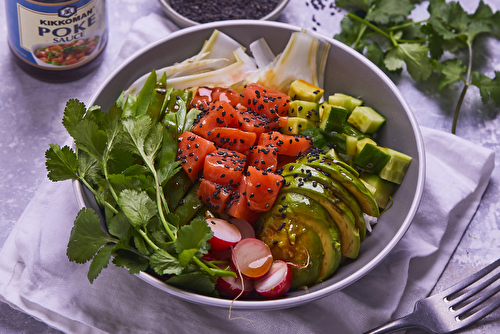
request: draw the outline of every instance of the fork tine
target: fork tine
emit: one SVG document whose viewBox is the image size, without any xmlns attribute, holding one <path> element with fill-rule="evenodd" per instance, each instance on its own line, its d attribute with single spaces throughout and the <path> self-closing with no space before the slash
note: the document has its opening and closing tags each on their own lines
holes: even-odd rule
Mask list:
<svg viewBox="0 0 500 334">
<path fill-rule="evenodd" d="M 466 300 L 472 296 L 475 295 L 500 278 L 500 273 L 497 273 L 496 275 L 481 283 L 465 293 L 455 298 L 450 299 L 446 298 L 448 302 L 452 303 L 452 307 Z M 473 303 L 469 304 L 470 305 Z"/>
<path fill-rule="evenodd" d="M 494 262 L 465 279 L 461 281 L 447 289 L 439 293 L 438 295 L 445 297 L 451 296 L 462 290 L 466 287 L 472 284 L 488 274 L 500 266 L 500 258 Z"/>
<path fill-rule="evenodd" d="M 488 295 L 483 296 L 467 306 L 467 310 L 465 310 L 459 315 L 455 318 L 460 321 L 469 322 L 467 323 L 472 323 L 484 317 L 497 309 L 500 305 L 500 298 L 497 299 L 483 308 L 474 312 L 474 313 L 463 318 L 461 316 L 478 305 L 482 303 L 493 296 L 500 291 L 500 285 L 494 289 L 487 294 Z M 476 304 L 473 307 L 472 304 Z"/>
</svg>

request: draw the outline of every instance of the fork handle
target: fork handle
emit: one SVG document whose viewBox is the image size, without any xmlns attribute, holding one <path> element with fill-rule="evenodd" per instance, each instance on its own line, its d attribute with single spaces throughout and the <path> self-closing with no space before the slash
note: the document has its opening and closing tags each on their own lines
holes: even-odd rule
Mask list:
<svg viewBox="0 0 500 334">
<path fill-rule="evenodd" d="M 416 320 L 413 313 L 408 315 L 390 322 L 366 332 L 363 334 L 377 334 L 390 333 L 399 330 L 413 328 L 418 327 L 423 329 L 422 327 L 418 326 L 414 320 Z"/>
</svg>

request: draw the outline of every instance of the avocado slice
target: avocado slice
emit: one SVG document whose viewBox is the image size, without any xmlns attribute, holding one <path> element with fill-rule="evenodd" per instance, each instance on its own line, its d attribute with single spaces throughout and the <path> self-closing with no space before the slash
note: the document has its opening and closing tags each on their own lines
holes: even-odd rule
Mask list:
<svg viewBox="0 0 500 334">
<path fill-rule="evenodd" d="M 365 240 L 366 232 L 366 228 L 363 213 L 355 197 L 341 184 L 337 181 L 327 176 L 313 168 L 299 163 L 289 163 L 283 167 L 283 171 L 281 175 L 284 177 L 288 176 L 292 176 L 295 178 L 299 177 L 303 179 L 317 182 L 322 184 L 328 194 L 328 196 L 337 197 L 344 201 L 351 210 L 354 216 L 356 225 L 359 231 L 361 241 Z"/>
<path fill-rule="evenodd" d="M 290 266 L 292 273 L 292 288 L 318 283 L 331 276 L 339 266 L 342 257 L 341 252 L 340 232 L 328 213 L 321 204 L 308 197 L 301 194 L 291 192 L 280 197 L 271 209 L 263 214 L 256 223 L 256 236 L 270 247 L 274 259 L 279 259 L 296 264 L 297 266 Z"/>
<path fill-rule="evenodd" d="M 341 237 L 341 251 L 343 256 L 350 258 L 355 258 L 359 255 L 360 241 L 360 236 L 358 228 L 356 226 L 354 215 L 349 207 L 341 200 L 332 194 L 330 190 L 319 183 L 298 177 L 288 176 L 284 178 L 285 183 L 281 190 L 282 193 L 288 193 L 292 192 L 302 194 L 320 203 L 329 214 L 339 229 Z"/>
<path fill-rule="evenodd" d="M 298 162 L 317 169 L 317 170 L 341 183 L 357 200 L 363 212 L 372 217 L 380 217 L 380 212 L 378 206 L 370 191 L 366 187 L 359 179 L 359 178 L 351 173 L 345 168 L 336 163 L 330 158 L 323 154 L 317 154 L 313 155 L 310 155 L 300 159 Z"/>
</svg>

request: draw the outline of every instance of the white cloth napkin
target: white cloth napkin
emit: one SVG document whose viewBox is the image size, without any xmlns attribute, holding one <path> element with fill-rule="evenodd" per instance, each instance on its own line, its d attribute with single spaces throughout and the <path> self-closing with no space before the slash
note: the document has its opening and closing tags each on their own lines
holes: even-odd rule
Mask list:
<svg viewBox="0 0 500 334">
<path fill-rule="evenodd" d="M 228 319 L 228 310 L 197 305 L 184 302 L 156 289 L 125 270 L 109 265 L 91 285 L 86 278 L 88 266 L 69 262 L 66 256 L 66 245 L 73 221 L 79 208 L 70 182 L 53 183 L 47 180 L 41 186 L 12 231 L 0 252 L 0 300 L 66 333 L 189 333 L 193 332 L 212 333 L 359 333 L 410 312 L 415 301 L 428 295 L 438 279 L 476 210 L 494 167 L 494 152 L 453 135 L 427 128 L 421 128 L 426 147 L 427 175 L 421 205 L 408 232 L 390 255 L 375 269 L 352 285 L 327 297 L 296 308 L 273 311 L 233 311 L 232 316 L 240 319 Z M 151 18 L 148 18 L 148 35 L 151 31 Z M 137 46 L 144 45 L 145 40 L 137 39 Z M 143 25 L 138 24 L 135 31 L 142 31 Z M 161 33 L 168 32 L 169 28 L 165 28 Z"/>
</svg>

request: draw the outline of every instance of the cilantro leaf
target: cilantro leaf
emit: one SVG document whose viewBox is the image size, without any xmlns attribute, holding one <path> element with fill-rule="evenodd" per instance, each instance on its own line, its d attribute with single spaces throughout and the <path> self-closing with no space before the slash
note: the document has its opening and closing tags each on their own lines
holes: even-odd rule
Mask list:
<svg viewBox="0 0 500 334">
<path fill-rule="evenodd" d="M 115 104 L 110 108 L 108 112 L 104 114 L 102 127 L 107 137 L 107 150 L 111 151 L 118 140 L 122 130 L 122 125 L 120 121 L 122 114 L 122 109 Z"/>
<path fill-rule="evenodd" d="M 500 71 L 495 71 L 495 77 L 492 79 L 485 75 L 481 73 L 477 72 L 472 72 L 472 85 L 473 85 L 479 88 L 481 96 L 483 103 L 487 103 L 490 99 L 496 104 L 494 105 L 500 106 Z"/>
<path fill-rule="evenodd" d="M 407 70 L 415 81 L 427 80 L 431 74 L 433 69 L 429 56 L 428 58 L 429 49 L 424 45 L 413 43 L 402 43 L 388 52 L 385 59 L 384 63 L 391 72 L 400 69 L 403 65 L 403 61 L 405 62 Z"/>
<path fill-rule="evenodd" d="M 86 152 L 98 161 L 101 162 L 103 159 L 104 152 L 106 147 L 106 134 L 104 131 L 100 130 L 98 126 L 95 122 L 84 119 L 80 121 L 78 125 L 79 131 L 74 133 L 73 137 L 78 148 Z"/>
<path fill-rule="evenodd" d="M 208 276 L 208 275 L 198 272 L 193 272 L 191 273 L 183 274 L 169 278 L 167 281 L 167 283 L 180 288 L 187 289 L 203 294 L 213 294 L 215 287 L 215 279 Z"/>
<path fill-rule="evenodd" d="M 157 273 L 161 275 L 166 274 L 173 274 L 178 275 L 182 273 L 183 267 L 177 258 L 171 255 L 167 251 L 160 249 L 153 253 L 153 254 L 150 258 L 150 265 L 155 271 Z"/>
<path fill-rule="evenodd" d="M 174 161 L 164 166 L 158 170 L 158 176 L 159 182 L 162 186 L 163 185 L 182 168 L 180 166 L 180 161 Z"/>
<path fill-rule="evenodd" d="M 113 244 L 106 244 L 98 251 L 96 255 L 93 259 L 89 267 L 89 270 L 87 276 L 91 284 L 95 280 L 102 270 L 102 269 L 107 268 L 111 258 L 113 249 L 115 245 Z"/>
<path fill-rule="evenodd" d="M 131 274 L 136 274 L 147 269 L 149 263 L 147 258 L 129 250 L 125 248 L 115 248 L 115 254 L 112 263 L 118 267 L 127 268 Z"/>
<path fill-rule="evenodd" d="M 84 117 L 87 111 L 84 103 L 81 102 L 76 99 L 70 99 L 66 104 L 63 117 L 62 124 L 66 129 L 69 134 L 74 138 L 75 133 L 79 132 L 79 123 Z"/>
<path fill-rule="evenodd" d="M 335 4 L 339 7 L 344 8 L 356 8 L 362 10 L 366 12 L 370 7 L 374 1 L 375 0 L 336 0 Z"/>
<path fill-rule="evenodd" d="M 131 225 L 128 219 L 123 212 L 124 211 L 119 211 L 118 214 L 114 215 L 111 217 L 106 219 L 106 223 L 109 233 L 121 239 L 125 239 L 128 234 L 129 228 Z"/>
<path fill-rule="evenodd" d="M 334 38 L 345 44 L 349 46 L 353 45 L 358 39 L 358 35 L 360 34 L 363 24 L 359 22 L 348 17 L 344 17 L 341 22 L 341 28 L 342 28 L 341 32 L 335 35 Z"/>
<path fill-rule="evenodd" d="M 177 239 L 175 243 L 176 252 L 180 255 L 179 258 L 181 265 L 186 266 L 188 265 L 192 258 L 196 253 L 200 252 L 200 255 L 205 254 L 208 252 L 207 242 L 213 234 L 210 228 L 204 219 L 193 219 L 189 225 L 182 226 L 179 230 Z"/>
<path fill-rule="evenodd" d="M 370 9 L 367 14 L 365 18 L 366 20 L 374 22 L 381 24 L 387 24 L 391 22 L 400 22 L 405 20 L 407 16 L 411 13 L 415 6 L 408 0 L 377 0 L 374 4 Z"/>
<path fill-rule="evenodd" d="M 433 61 L 434 69 L 442 74 L 442 75 L 439 81 L 438 88 L 440 90 L 446 86 L 457 81 L 464 80 L 462 75 L 468 68 L 463 64 L 461 60 L 457 59 L 450 59 L 441 63 L 437 61 Z"/>
<path fill-rule="evenodd" d="M 69 147 L 65 146 L 61 149 L 60 145 L 54 144 L 50 144 L 50 148 L 45 152 L 46 162 L 45 164 L 48 171 L 48 178 L 53 181 L 62 181 L 70 179 L 75 179 L 79 176 L 77 175 L 78 169 L 78 162 L 77 157 L 73 150 Z"/>
<path fill-rule="evenodd" d="M 137 166 L 137 168 L 145 168 L 140 165 L 133 165 L 135 160 L 133 155 L 130 151 L 116 147 L 108 152 L 107 159 L 107 167 L 108 173 L 112 174 L 116 174 L 124 172 L 127 168 L 131 168 L 131 166 Z"/>
<path fill-rule="evenodd" d="M 67 255 L 70 260 L 79 263 L 85 263 L 94 257 L 101 247 L 102 247 L 108 243 L 116 243 L 117 240 L 106 234 L 102 229 L 100 220 L 96 213 L 91 209 L 84 208 L 79 211 L 70 234 L 67 250 Z"/>
<path fill-rule="evenodd" d="M 118 203 L 126 216 L 130 221 L 133 226 L 138 230 L 146 226 L 148 222 L 151 218 L 157 214 L 157 207 L 155 203 L 150 199 L 146 192 L 139 192 L 135 190 L 129 189 L 125 189 L 120 192 L 118 199 Z"/>
<path fill-rule="evenodd" d="M 148 158 L 150 158 L 152 163 L 161 146 L 163 137 L 163 133 L 162 124 L 158 123 L 154 126 L 153 126 L 151 130 L 144 143 L 144 152 Z"/>
<path fill-rule="evenodd" d="M 486 24 L 496 27 L 496 29 L 500 29 L 500 11 L 498 11 L 494 13 L 493 12 L 490 6 L 486 4 L 481 0 L 476 10 L 473 15 L 470 15 L 471 20 L 485 23 Z"/>
<path fill-rule="evenodd" d="M 366 53 L 366 57 L 379 67 L 383 67 L 384 66 L 384 62 L 385 54 L 384 52 L 377 42 L 373 42 L 373 43 L 367 45 L 366 48 L 367 52 Z"/>
<path fill-rule="evenodd" d="M 123 143 L 125 148 L 134 153 L 140 155 L 148 166 L 153 166 L 153 160 L 158 150 L 161 146 L 161 142 L 163 133 L 161 128 L 161 124 L 157 123 L 154 127 L 151 118 L 147 115 L 137 118 L 128 118 L 122 121 L 125 131 L 128 135 Z"/>
<path fill-rule="evenodd" d="M 78 170 L 80 177 L 93 183 L 98 184 L 102 178 L 101 171 L 98 162 L 84 151 L 80 151 L 78 158 Z"/>
</svg>

